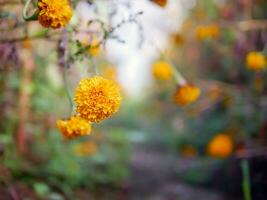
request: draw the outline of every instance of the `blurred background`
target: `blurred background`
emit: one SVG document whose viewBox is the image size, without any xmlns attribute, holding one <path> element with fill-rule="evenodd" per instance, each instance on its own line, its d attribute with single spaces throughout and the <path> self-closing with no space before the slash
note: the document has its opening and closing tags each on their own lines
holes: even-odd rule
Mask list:
<svg viewBox="0 0 267 200">
<path fill-rule="evenodd" d="M 25 0 L 0 0 L 0 102 L 1 108 L 0 119 L 0 200 L 33 200 L 37 199 L 58 200 L 128 200 L 263 200 L 267 200 L 267 84 L 266 80 L 267 54 L 267 0 L 120 0 L 70 1 L 74 14 L 67 27 L 56 30 L 43 28 L 37 21 L 25 22 L 21 16 Z M 73 94 L 81 78 L 93 76 L 96 68 L 99 74 L 115 81 L 122 87 L 123 101 L 118 113 L 101 123 L 94 124 L 91 135 L 71 140 L 65 139 L 56 128 L 56 119 L 68 118 L 71 109 L 67 97 L 63 74 L 64 65 L 68 65 L 68 89 Z M 181 107 L 173 102 L 173 94 L 178 86 L 174 79 L 162 80 L 153 72 L 154 65 L 159 61 L 165 62 L 181 73 L 188 83 L 195 85 L 201 90 L 200 98 L 188 106 Z M 92 37 L 102 44 L 85 51 L 83 46 L 93 41 Z M 30 11 L 34 10 L 37 1 L 33 1 Z"/>
</svg>

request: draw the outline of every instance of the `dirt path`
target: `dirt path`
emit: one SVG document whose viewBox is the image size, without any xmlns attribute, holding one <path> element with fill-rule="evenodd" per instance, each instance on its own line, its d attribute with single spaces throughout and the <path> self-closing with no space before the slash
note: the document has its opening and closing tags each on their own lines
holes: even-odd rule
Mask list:
<svg viewBox="0 0 267 200">
<path fill-rule="evenodd" d="M 177 157 L 173 155 L 167 153 L 159 152 L 138 147 L 136 147 L 134 153 L 131 163 L 132 173 L 132 177 L 131 181 L 132 187 L 130 194 L 130 200 L 230 200 L 217 192 L 205 189 L 192 187 L 181 182 L 178 178 L 175 173 L 176 168 L 175 166 L 182 162 L 181 160 L 177 160 Z"/>
</svg>

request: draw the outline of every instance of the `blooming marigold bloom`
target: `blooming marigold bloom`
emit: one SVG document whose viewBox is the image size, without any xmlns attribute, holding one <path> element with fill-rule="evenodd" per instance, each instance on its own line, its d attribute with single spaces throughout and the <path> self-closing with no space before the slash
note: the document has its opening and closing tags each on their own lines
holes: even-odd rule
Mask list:
<svg viewBox="0 0 267 200">
<path fill-rule="evenodd" d="M 258 71 L 265 69 L 266 64 L 266 60 L 264 55 L 262 53 L 258 52 L 249 52 L 246 57 L 246 64 L 248 69 Z"/>
<path fill-rule="evenodd" d="M 233 144 L 232 140 L 228 135 L 224 134 L 217 134 L 208 144 L 207 149 L 207 153 L 212 156 L 216 157 L 220 157 L 223 158 L 228 156 L 231 155 L 231 154 L 233 150 Z"/>
<path fill-rule="evenodd" d="M 168 80 L 172 78 L 173 74 L 173 70 L 172 66 L 168 63 L 164 61 L 159 61 L 155 63 L 152 68 L 152 72 L 155 78 L 159 79 L 160 80 Z"/>
<path fill-rule="evenodd" d="M 62 133 L 65 137 L 70 139 L 73 138 L 80 136 L 89 135 L 91 130 L 91 123 L 90 123 L 87 121 L 76 116 L 72 116 L 70 119 L 66 120 L 58 120 L 57 122 L 57 126 L 58 128 Z"/>
<path fill-rule="evenodd" d="M 99 42 L 97 38 L 93 38 L 91 42 L 90 41 L 90 46 L 91 46 L 89 50 L 90 55 L 94 56 L 98 56 L 101 52 L 100 42 Z"/>
<path fill-rule="evenodd" d="M 192 85 L 181 85 L 183 86 L 179 86 L 174 94 L 173 98 L 175 103 L 176 103 L 181 106 L 185 106 L 197 100 L 200 95 L 200 90 L 199 88 Z"/>
<path fill-rule="evenodd" d="M 73 14 L 72 10 L 69 4 L 68 0 L 39 0 L 38 3 L 39 12 L 38 19 L 41 25 L 45 27 L 50 27 L 54 29 L 60 28 L 63 26 L 67 25 L 67 24 L 70 20 Z"/>
<path fill-rule="evenodd" d="M 161 7 L 165 7 L 167 3 L 167 0 L 152 0 L 154 3 Z"/>
<path fill-rule="evenodd" d="M 91 78 L 86 78 L 81 80 L 79 86 L 77 87 L 74 100 L 76 103 L 77 108 L 76 109 L 77 113 L 83 118 L 91 122 L 98 122 L 107 118 L 118 111 L 122 98 L 120 91 L 120 87 L 113 81 L 99 76 L 95 76 Z"/>
<path fill-rule="evenodd" d="M 218 38 L 220 34 L 220 30 L 218 26 L 216 25 L 209 25 L 205 26 L 199 26 L 196 30 L 196 35 L 199 40 L 212 39 L 216 39 Z"/>
</svg>

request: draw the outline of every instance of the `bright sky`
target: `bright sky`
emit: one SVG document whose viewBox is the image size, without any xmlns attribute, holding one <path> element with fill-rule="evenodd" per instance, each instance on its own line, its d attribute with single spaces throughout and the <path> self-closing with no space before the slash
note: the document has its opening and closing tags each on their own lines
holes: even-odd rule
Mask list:
<svg viewBox="0 0 267 200">
<path fill-rule="evenodd" d="M 142 11 L 144 14 L 137 16 L 138 23 L 142 28 L 141 32 L 136 24 L 127 24 L 119 28 L 116 32 L 120 39 L 125 40 L 124 45 L 114 40 L 107 41 L 106 52 L 109 60 L 118 67 L 119 75 L 119 79 L 128 95 L 140 98 L 140 95 L 144 94 L 143 90 L 149 87 L 151 83 L 151 78 L 150 67 L 152 62 L 159 57 L 159 50 L 163 52 L 168 44 L 168 38 L 170 34 L 178 31 L 184 19 L 187 10 L 194 5 L 195 0 L 169 0 L 167 5 L 164 9 L 146 0 L 97 0 L 97 8 L 103 21 L 107 20 L 108 12 L 113 9 L 115 4 L 117 12 L 112 21 L 113 26 L 119 23 L 123 20 L 127 20 L 130 14 L 134 14 Z M 77 8 L 77 14 L 88 20 L 94 18 L 92 10 L 93 8 L 84 3 L 80 3 Z M 141 47 L 140 44 L 140 38 L 144 38 Z M 131 5 L 128 7 L 124 5 Z"/>
</svg>

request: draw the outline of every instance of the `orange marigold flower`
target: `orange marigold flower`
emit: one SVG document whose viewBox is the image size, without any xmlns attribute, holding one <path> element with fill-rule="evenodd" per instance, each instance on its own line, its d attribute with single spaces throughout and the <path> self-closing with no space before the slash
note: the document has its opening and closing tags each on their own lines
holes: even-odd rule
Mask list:
<svg viewBox="0 0 267 200">
<path fill-rule="evenodd" d="M 73 14 L 72 9 L 69 4 L 68 0 L 39 0 L 38 3 L 39 12 L 38 19 L 41 25 L 45 27 L 50 27 L 54 29 L 60 28 L 68 24 Z"/>
<path fill-rule="evenodd" d="M 168 63 L 164 61 L 159 61 L 155 63 L 154 64 L 152 68 L 152 72 L 154 76 L 154 77 L 160 80 L 168 80 L 172 78 L 173 74 L 173 70 L 172 66 Z"/>
<path fill-rule="evenodd" d="M 199 40 L 213 39 L 217 39 L 218 38 L 220 34 L 220 30 L 218 26 L 216 25 L 207 25 L 205 26 L 201 26 L 197 27 L 196 31 L 196 35 Z"/>
<path fill-rule="evenodd" d="M 57 123 L 56 122 L 58 128 L 65 137 L 70 139 L 73 138 L 80 136 L 89 135 L 91 131 L 91 123 L 90 123 L 87 121 L 76 116 L 72 116 L 70 119 L 66 120 L 58 120 Z"/>
<path fill-rule="evenodd" d="M 249 52 L 246 56 L 246 65 L 248 69 L 258 71 L 265 69 L 266 65 L 266 61 L 265 57 L 262 53 L 258 52 Z"/>
<path fill-rule="evenodd" d="M 77 87 L 74 100 L 76 103 L 77 108 L 76 109 L 77 113 L 83 118 L 91 122 L 98 122 L 107 118 L 118 111 L 122 98 L 120 91 L 120 87 L 113 81 L 99 76 L 95 76 L 91 78 L 86 78 L 81 80 L 79 86 Z"/>
<path fill-rule="evenodd" d="M 207 153 L 212 156 L 216 157 L 220 157 L 222 158 L 230 156 L 233 150 L 233 144 L 232 140 L 228 135 L 224 134 L 219 134 L 212 138 L 212 139 L 208 144 L 207 149 Z"/>
<path fill-rule="evenodd" d="M 98 56 L 101 52 L 101 49 L 99 40 L 97 38 L 93 38 L 91 42 L 90 43 L 90 47 L 89 51 L 90 55 L 94 56 Z"/>
<path fill-rule="evenodd" d="M 168 1 L 166 0 L 152 0 L 152 2 L 153 2 L 159 6 L 161 7 L 165 7 Z"/>
<path fill-rule="evenodd" d="M 175 103 L 176 103 L 181 106 L 185 106 L 197 100 L 200 95 L 200 90 L 199 88 L 192 85 L 181 85 L 183 86 L 179 86 L 174 94 L 173 98 Z"/>
</svg>

